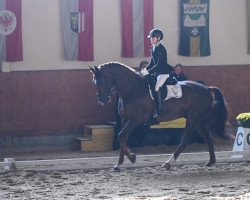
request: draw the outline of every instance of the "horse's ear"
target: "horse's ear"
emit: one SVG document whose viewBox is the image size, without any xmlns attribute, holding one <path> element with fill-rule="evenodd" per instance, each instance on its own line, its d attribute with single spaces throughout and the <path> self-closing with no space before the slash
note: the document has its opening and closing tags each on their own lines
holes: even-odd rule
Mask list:
<svg viewBox="0 0 250 200">
<path fill-rule="evenodd" d="M 100 71 L 98 67 L 96 66 L 94 66 L 96 74 L 97 73 Z"/>
<path fill-rule="evenodd" d="M 89 70 L 93 73 L 95 74 L 96 73 L 95 68 L 89 66 Z"/>
</svg>

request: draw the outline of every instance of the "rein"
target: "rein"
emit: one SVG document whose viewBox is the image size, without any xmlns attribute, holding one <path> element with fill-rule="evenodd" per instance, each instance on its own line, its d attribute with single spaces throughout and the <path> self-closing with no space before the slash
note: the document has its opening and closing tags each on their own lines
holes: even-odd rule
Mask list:
<svg viewBox="0 0 250 200">
<path fill-rule="evenodd" d="M 115 86 L 111 87 L 109 87 L 109 85 L 107 83 L 106 79 L 103 77 L 105 84 L 105 88 L 107 92 L 108 90 L 108 95 L 109 97 L 114 94 L 117 93 L 117 90 Z"/>
<path fill-rule="evenodd" d="M 117 91 L 116 87 L 115 87 L 111 88 L 111 89 L 109 94 L 112 95 L 117 93 Z"/>
</svg>

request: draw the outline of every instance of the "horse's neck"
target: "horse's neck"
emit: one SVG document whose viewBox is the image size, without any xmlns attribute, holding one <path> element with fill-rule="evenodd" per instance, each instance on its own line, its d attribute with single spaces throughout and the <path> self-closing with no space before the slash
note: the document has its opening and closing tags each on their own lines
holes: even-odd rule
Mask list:
<svg viewBox="0 0 250 200">
<path fill-rule="evenodd" d="M 146 81 L 141 78 L 136 74 L 128 69 L 122 69 L 124 70 L 120 70 L 119 73 L 117 73 L 118 71 L 115 73 L 114 74 L 116 87 L 119 94 L 124 101 L 127 97 L 138 95 L 146 92 L 145 89 Z"/>
</svg>

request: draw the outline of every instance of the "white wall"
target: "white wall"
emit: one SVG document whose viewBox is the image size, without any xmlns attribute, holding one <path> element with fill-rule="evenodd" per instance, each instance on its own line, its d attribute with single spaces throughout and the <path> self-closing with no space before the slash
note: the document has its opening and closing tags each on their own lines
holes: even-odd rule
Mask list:
<svg viewBox="0 0 250 200">
<path fill-rule="evenodd" d="M 13 63 L 3 63 L 3 71 L 43 70 L 80 69 L 110 61 L 119 61 L 132 66 L 136 66 L 143 59 L 150 59 L 148 58 L 134 58 L 126 59 L 120 57 L 121 53 L 121 27 L 120 0 L 94 0 L 94 48 L 95 62 L 65 61 L 63 56 L 62 30 L 60 12 L 60 0 L 23 0 L 23 45 L 24 61 Z M 167 47 L 169 63 L 173 65 L 180 62 L 186 65 L 221 65 L 244 64 L 250 64 L 250 55 L 247 55 L 247 37 L 246 0 L 210 0 L 210 35 L 211 51 L 212 55 L 208 57 L 186 57 L 178 56 L 179 26 L 179 0 L 155 0 L 154 11 L 154 15 L 155 27 L 160 27 L 165 33 L 166 37 L 162 43 Z"/>
</svg>

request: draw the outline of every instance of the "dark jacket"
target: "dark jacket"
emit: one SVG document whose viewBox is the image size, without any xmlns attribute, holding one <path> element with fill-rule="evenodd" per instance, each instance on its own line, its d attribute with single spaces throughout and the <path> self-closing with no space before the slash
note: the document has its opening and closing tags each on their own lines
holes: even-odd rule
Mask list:
<svg viewBox="0 0 250 200">
<path fill-rule="evenodd" d="M 167 63 L 167 52 L 164 46 L 160 43 L 157 47 L 156 45 L 154 52 L 153 51 L 153 46 L 151 46 L 151 60 L 149 64 L 146 68 L 148 70 L 149 74 L 153 74 L 157 76 L 161 74 L 169 74 L 173 72 L 173 68 Z"/>
</svg>

